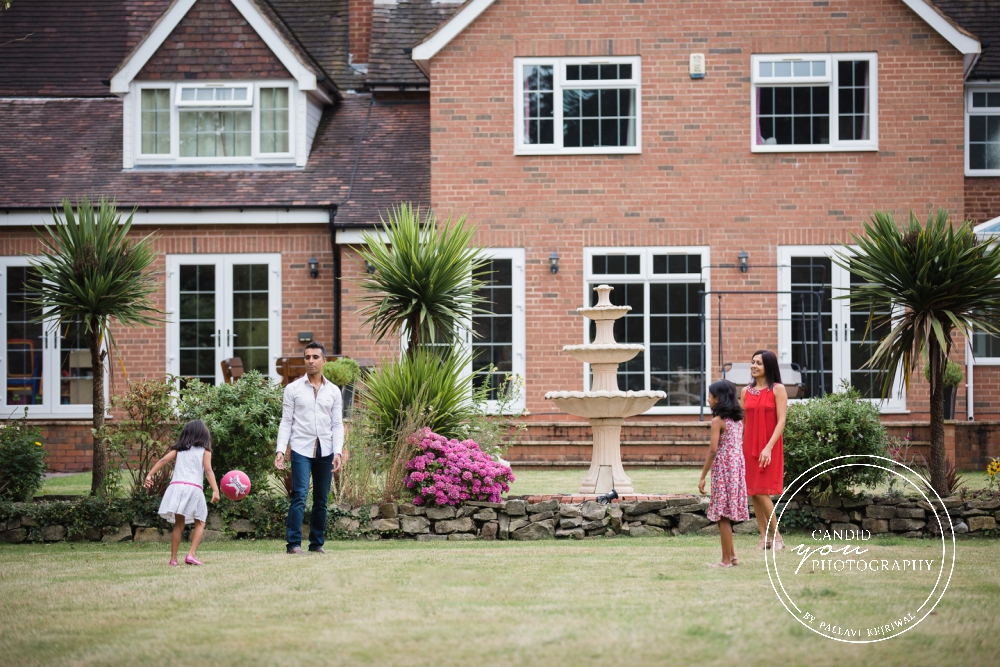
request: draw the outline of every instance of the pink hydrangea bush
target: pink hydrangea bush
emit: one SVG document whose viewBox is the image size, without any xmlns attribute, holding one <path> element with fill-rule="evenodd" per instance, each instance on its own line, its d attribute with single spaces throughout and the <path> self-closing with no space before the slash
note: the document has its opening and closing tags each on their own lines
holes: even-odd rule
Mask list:
<svg viewBox="0 0 1000 667">
<path fill-rule="evenodd" d="M 497 462 L 479 448 L 478 444 L 472 440 L 458 441 L 435 434 L 428 428 L 416 433 L 413 439 L 420 452 L 406 464 L 407 473 L 405 481 L 407 487 L 415 491 L 414 505 L 455 505 L 466 500 L 500 502 L 502 493 L 509 490 L 509 484 L 515 479 L 510 467 Z"/>
</svg>

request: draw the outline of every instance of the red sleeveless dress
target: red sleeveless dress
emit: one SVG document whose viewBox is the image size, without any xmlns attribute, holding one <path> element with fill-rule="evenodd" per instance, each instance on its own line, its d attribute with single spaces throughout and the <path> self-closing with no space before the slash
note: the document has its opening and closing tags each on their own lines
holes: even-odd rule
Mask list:
<svg viewBox="0 0 1000 667">
<path fill-rule="evenodd" d="M 759 456 L 772 436 L 777 425 L 776 405 L 773 389 L 767 388 L 758 391 L 752 386 L 748 386 L 745 395 L 745 412 L 743 442 L 743 447 L 745 462 L 747 495 L 774 495 L 781 494 L 783 490 L 783 441 L 780 435 L 771 452 L 771 462 L 762 469 L 759 464 Z"/>
</svg>

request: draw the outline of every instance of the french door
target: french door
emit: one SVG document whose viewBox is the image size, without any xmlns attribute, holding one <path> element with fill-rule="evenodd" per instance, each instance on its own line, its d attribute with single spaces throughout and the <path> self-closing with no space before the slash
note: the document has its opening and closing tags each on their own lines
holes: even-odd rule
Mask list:
<svg viewBox="0 0 1000 667">
<path fill-rule="evenodd" d="M 255 370 L 278 379 L 275 362 L 281 354 L 281 254 L 207 255 L 168 255 L 167 260 L 167 341 L 168 345 L 167 372 L 182 378 L 196 378 L 210 385 L 223 382 L 221 364 L 224 359 L 240 357 L 245 371 Z"/>
<path fill-rule="evenodd" d="M 5 337 L 0 359 L 0 376 L 4 378 L 3 417 L 20 417 L 27 406 L 30 417 L 61 416 L 91 416 L 92 410 L 94 376 L 90 352 L 81 322 L 58 322 L 52 318 L 38 319 L 43 311 L 28 302 L 38 295 L 30 290 L 27 283 L 38 278 L 27 257 L 0 257 L 0 292 L 2 299 L 0 306 L 0 329 Z"/>
<path fill-rule="evenodd" d="M 885 374 L 866 366 L 881 339 L 888 330 L 888 321 L 868 330 L 869 310 L 853 307 L 849 299 L 836 298 L 848 293 L 862 279 L 832 262 L 838 246 L 784 246 L 779 249 L 779 362 L 796 364 L 800 368 L 807 398 L 838 391 L 845 380 L 867 398 L 880 403 L 883 411 L 905 411 L 905 397 L 901 392 L 902 386 L 897 372 L 891 395 L 883 401 L 880 394 Z M 888 315 L 887 309 L 875 315 Z"/>
</svg>

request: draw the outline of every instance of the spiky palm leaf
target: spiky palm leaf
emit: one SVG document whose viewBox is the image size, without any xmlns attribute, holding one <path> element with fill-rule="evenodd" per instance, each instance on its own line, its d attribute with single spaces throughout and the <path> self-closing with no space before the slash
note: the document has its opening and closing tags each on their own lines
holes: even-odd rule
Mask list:
<svg viewBox="0 0 1000 667">
<path fill-rule="evenodd" d="M 465 216 L 453 223 L 451 217 L 439 226 L 430 211 L 421 219 L 421 211 L 407 203 L 392 209 L 382 223 L 386 240 L 365 232 L 363 239 L 366 246 L 358 249 L 359 255 L 374 267 L 374 272 L 360 284 L 366 293 L 360 298 L 364 306 L 360 311 L 377 342 L 405 331 L 409 334 L 408 353 L 425 343 L 455 344 L 464 331 L 471 331 L 472 314 L 486 312 L 478 306 L 484 301 L 478 293 L 485 270 L 485 261 L 478 248 L 471 244 L 477 227 L 465 225 Z"/>
<path fill-rule="evenodd" d="M 95 435 L 92 492 L 96 493 L 105 472 L 104 450 L 98 434 L 104 422 L 105 403 L 103 386 L 105 351 L 104 342 L 117 353 L 117 346 L 111 324 L 129 327 L 149 325 L 163 321 L 149 297 L 159 289 L 151 270 L 157 256 L 152 246 L 152 234 L 134 242 L 129 239 L 133 216 L 122 222 L 115 203 L 101 197 L 97 211 L 86 197 L 74 209 L 68 200 L 63 200 L 64 219 L 53 213 L 55 224 L 36 230 L 42 247 L 42 257 L 30 261 L 37 276 L 28 281 L 28 289 L 38 295 L 29 301 L 40 309 L 39 318 L 50 319 L 56 323 L 80 321 L 90 348 L 94 373 L 93 415 Z"/>
<path fill-rule="evenodd" d="M 971 221 L 953 227 L 945 209 L 930 214 L 924 227 L 911 210 L 907 225 L 900 225 L 891 213 L 877 210 L 865 224 L 862 236 L 851 234 L 855 247 L 845 246 L 833 261 L 866 281 L 853 285 L 848 295 L 853 308 L 869 309 L 868 329 L 882 325 L 889 331 L 880 341 L 866 366 L 883 370 L 882 397 L 889 397 L 897 368 L 901 372 L 906 388 L 922 354 L 926 351 L 931 368 L 931 459 L 932 485 L 940 492 L 946 491 L 943 434 L 943 371 L 947 355 L 954 347 L 954 332 L 969 338 L 976 329 L 1000 334 L 1000 245 L 978 243 Z M 875 315 L 876 311 L 892 315 Z"/>
</svg>

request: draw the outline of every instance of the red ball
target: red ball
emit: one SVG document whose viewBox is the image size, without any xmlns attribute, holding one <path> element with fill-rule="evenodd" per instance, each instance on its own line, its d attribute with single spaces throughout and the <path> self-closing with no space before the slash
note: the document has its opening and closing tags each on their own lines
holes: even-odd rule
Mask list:
<svg viewBox="0 0 1000 667">
<path fill-rule="evenodd" d="M 241 471 L 237 470 L 233 470 L 225 474 L 222 479 L 221 486 L 222 493 L 229 499 L 235 501 L 241 500 L 247 496 L 251 487 L 251 482 L 247 475 Z"/>
</svg>

